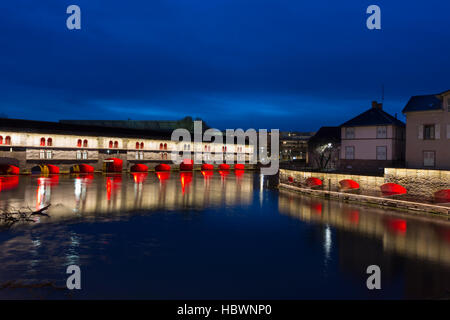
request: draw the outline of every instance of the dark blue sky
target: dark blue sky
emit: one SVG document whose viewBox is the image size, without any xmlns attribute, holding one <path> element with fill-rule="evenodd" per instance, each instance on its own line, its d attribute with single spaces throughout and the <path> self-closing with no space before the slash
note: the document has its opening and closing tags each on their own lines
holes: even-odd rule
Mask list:
<svg viewBox="0 0 450 320">
<path fill-rule="evenodd" d="M 411 95 L 440 92 L 450 88 L 450 1 L 440 0 L 415 1 L 411 0 L 348 0 L 344 1 L 326 0 L 305 1 L 299 0 L 129 0 L 125 1 L 65 0 L 16 0 L 0 2 L 0 113 L 9 117 L 44 120 L 77 119 L 178 119 L 188 115 L 202 118 L 212 126 L 220 128 L 279 128 L 283 130 L 316 130 L 323 125 L 337 125 L 370 107 L 371 100 L 381 98 L 381 84 L 385 85 L 385 109 L 392 114 L 399 113 Z M 82 13 L 82 30 L 74 31 L 66 29 L 66 7 L 71 4 L 80 5 Z M 382 15 L 382 30 L 371 31 L 366 28 L 366 8 L 372 4 L 380 5 Z"/>
</svg>

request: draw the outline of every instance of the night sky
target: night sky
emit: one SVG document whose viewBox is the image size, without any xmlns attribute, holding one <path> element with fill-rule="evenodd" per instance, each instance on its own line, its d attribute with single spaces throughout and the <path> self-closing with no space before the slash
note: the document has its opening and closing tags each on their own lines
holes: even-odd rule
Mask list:
<svg viewBox="0 0 450 320">
<path fill-rule="evenodd" d="M 41 120 L 78 119 L 147 119 L 164 120 L 179 119 L 185 116 L 199 117 L 215 128 L 278 128 L 282 130 L 311 131 L 325 125 L 338 125 L 369 108 L 372 100 L 381 99 L 382 83 L 385 88 L 385 111 L 399 114 L 411 95 L 437 93 L 450 89 L 450 0 L 370 0 L 313 0 L 147 0 L 107 1 L 85 0 L 15 0 L 0 2 L 0 114 L 7 117 Z M 66 25 L 66 7 L 72 4 L 79 5 L 82 13 L 81 30 L 67 30 Z M 371 31 L 366 28 L 366 8 L 372 4 L 380 5 L 382 30 Z"/>
</svg>

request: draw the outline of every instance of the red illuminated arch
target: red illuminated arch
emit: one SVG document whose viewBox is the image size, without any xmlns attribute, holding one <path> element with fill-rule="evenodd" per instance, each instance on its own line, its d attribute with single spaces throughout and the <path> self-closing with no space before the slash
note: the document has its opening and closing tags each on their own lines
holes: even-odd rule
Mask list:
<svg viewBox="0 0 450 320">
<path fill-rule="evenodd" d="M 147 172 L 148 170 L 148 166 L 147 166 L 143 164 L 136 164 L 132 166 L 131 165 L 130 171 L 133 172 Z"/>
<path fill-rule="evenodd" d="M 164 150 L 167 150 L 167 143 L 164 143 Z"/>
<path fill-rule="evenodd" d="M 47 141 L 47 146 L 52 146 L 52 138 L 48 138 Z"/>
<path fill-rule="evenodd" d="M 309 188 L 310 187 L 322 186 L 323 184 L 322 180 L 319 179 L 314 177 L 311 177 L 306 180 L 306 183 Z"/>
<path fill-rule="evenodd" d="M 40 146 L 45 146 L 46 142 L 45 138 L 43 136 L 40 141 Z"/>
<path fill-rule="evenodd" d="M 155 169 L 157 171 L 164 171 L 166 172 L 171 170 L 171 169 L 170 165 L 166 164 L 160 164 L 156 166 Z"/>
<path fill-rule="evenodd" d="M 160 143 L 160 148 L 159 146 L 160 150 L 163 150 L 163 143 Z"/>
<path fill-rule="evenodd" d="M 109 141 L 109 148 L 113 148 L 113 141 Z"/>
<path fill-rule="evenodd" d="M 119 145 L 118 141 L 115 141 L 114 144 L 114 148 L 118 148 L 119 146 Z"/>
<path fill-rule="evenodd" d="M 434 193 L 434 196 L 435 202 L 442 203 L 450 203 L 450 189 L 444 189 Z"/>
<path fill-rule="evenodd" d="M 0 144 L 3 144 L 3 136 L 0 136 Z"/>
<path fill-rule="evenodd" d="M 394 183 L 387 183 L 380 186 L 381 192 L 385 195 L 407 194 L 407 189 L 402 186 Z"/>
<path fill-rule="evenodd" d="M 139 142 L 136 142 L 135 148 L 138 149 L 139 149 L 140 145 Z"/>
<path fill-rule="evenodd" d="M 140 144 L 140 149 L 144 149 L 144 144 L 142 141 Z"/>
<path fill-rule="evenodd" d="M 78 139 L 77 143 L 77 147 L 81 147 L 82 145 L 82 140 L 80 139 Z"/>
<path fill-rule="evenodd" d="M 214 166 L 211 164 L 210 164 L 204 163 L 206 164 L 202 164 L 201 169 L 201 170 L 205 171 L 210 170 L 214 170 Z"/>
<path fill-rule="evenodd" d="M 234 169 L 237 170 L 245 170 L 245 165 L 243 164 L 235 164 Z"/>
<path fill-rule="evenodd" d="M 83 142 L 83 147 L 87 148 L 88 146 L 88 141 L 86 138 Z"/>
<path fill-rule="evenodd" d="M 220 164 L 219 166 L 219 170 L 229 170 L 230 168 L 230 166 L 228 164 L 224 163 L 225 164 Z"/>
<path fill-rule="evenodd" d="M 350 179 L 343 179 L 345 180 L 341 180 L 339 183 L 341 187 L 341 189 L 345 190 L 354 189 L 358 189 L 360 188 L 359 184 L 355 181 Z"/>
</svg>

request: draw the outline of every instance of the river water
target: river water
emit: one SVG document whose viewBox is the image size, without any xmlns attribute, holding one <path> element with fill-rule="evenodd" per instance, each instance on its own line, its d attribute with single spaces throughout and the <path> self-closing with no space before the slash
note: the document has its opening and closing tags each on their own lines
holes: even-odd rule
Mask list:
<svg viewBox="0 0 450 320">
<path fill-rule="evenodd" d="M 441 218 L 415 215 L 303 196 L 271 187 L 268 178 L 253 172 L 237 173 L 231 171 L 211 174 L 174 172 L 170 174 L 139 174 L 76 176 L 63 175 L 50 177 L 24 176 L 2 180 L 0 186 L 0 209 L 27 208 L 34 210 L 50 204 L 49 217 L 33 216 L 31 221 L 0 225 L 0 298 L 139 299 L 381 299 L 449 298 L 450 290 L 450 222 Z M 81 290 L 66 290 L 66 267 L 77 264 L 81 270 Z M 379 265 L 381 272 L 381 290 L 367 290 L 368 265 Z"/>
</svg>

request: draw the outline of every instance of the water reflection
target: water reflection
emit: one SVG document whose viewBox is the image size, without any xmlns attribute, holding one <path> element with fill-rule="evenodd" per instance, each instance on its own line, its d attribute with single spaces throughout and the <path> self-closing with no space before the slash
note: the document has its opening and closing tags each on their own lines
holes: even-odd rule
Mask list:
<svg viewBox="0 0 450 320">
<path fill-rule="evenodd" d="M 170 210 L 188 208 L 200 209 L 209 206 L 244 204 L 251 204 L 253 195 L 253 175 L 242 172 L 236 172 L 232 177 L 229 171 L 204 171 L 202 172 L 171 172 L 95 175 L 70 175 L 26 176 L 16 177 L 16 186 L 12 189 L 5 188 L 0 191 L 0 207 L 32 207 L 39 209 L 49 204 L 52 205 L 49 211 L 51 218 L 46 220 L 53 221 L 63 218 L 68 218 L 75 213 L 80 214 L 115 212 L 126 212 L 138 210 Z"/>
<path fill-rule="evenodd" d="M 399 213 L 392 212 L 388 215 L 385 210 L 377 209 L 364 210 L 359 206 L 353 206 L 348 204 L 306 197 L 302 197 L 282 191 L 279 197 L 279 209 L 280 213 L 289 215 L 309 223 L 318 223 L 340 229 L 359 233 L 365 236 L 380 239 L 385 250 L 394 251 L 410 257 L 418 257 L 450 265 L 450 243 L 447 238 L 450 233 L 450 224 L 433 219 L 408 217 Z"/>
</svg>

